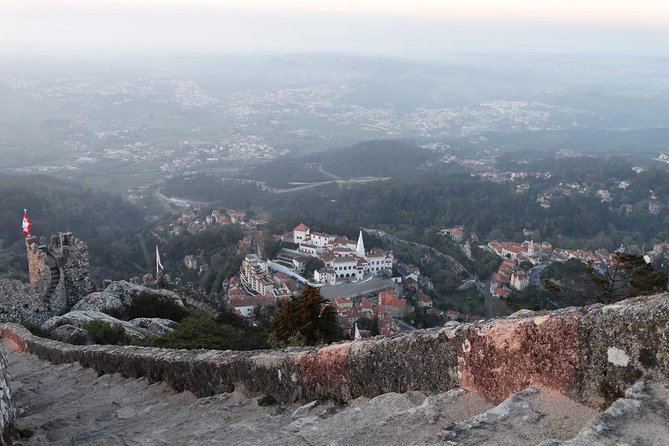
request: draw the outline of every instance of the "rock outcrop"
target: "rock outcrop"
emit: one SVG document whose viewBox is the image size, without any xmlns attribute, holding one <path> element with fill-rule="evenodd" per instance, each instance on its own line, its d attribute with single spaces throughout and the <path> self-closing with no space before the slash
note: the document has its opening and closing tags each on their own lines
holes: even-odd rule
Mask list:
<svg viewBox="0 0 669 446">
<path fill-rule="evenodd" d="M 554 439 L 543 442 L 540 446 L 572 446 L 595 445 L 660 445 L 669 443 L 669 388 L 666 384 L 650 381 L 641 381 L 625 392 L 625 397 L 617 400 L 603 412 L 587 423 L 576 437 L 568 441 L 563 441 Z"/>
<path fill-rule="evenodd" d="M 137 325 L 127 321 L 120 320 L 109 315 L 98 311 L 72 311 L 60 316 L 56 316 L 49 319 L 42 325 L 42 329 L 46 330 L 56 335 L 59 328 L 63 331 L 61 327 L 68 327 L 66 334 L 70 336 L 78 330 L 86 330 L 88 324 L 94 321 L 100 321 L 113 326 L 116 325 L 121 326 L 125 331 L 127 335 L 141 339 L 143 339 L 150 333 L 149 330 L 142 328 Z"/>
<path fill-rule="evenodd" d="M 146 293 L 166 299 L 178 305 L 183 307 L 184 303 L 181 297 L 175 293 L 171 291 L 163 289 L 154 289 L 135 284 L 125 281 L 115 281 L 108 285 L 103 291 L 90 293 L 78 302 L 72 307 L 72 311 L 87 310 L 97 311 L 121 315 L 125 315 L 134 298 Z"/>
<path fill-rule="evenodd" d="M 129 320 L 129 323 L 139 328 L 146 330 L 150 333 L 154 335 L 160 336 L 168 333 L 174 330 L 173 326 L 176 324 L 174 321 L 168 319 L 158 318 L 137 318 Z"/>
</svg>

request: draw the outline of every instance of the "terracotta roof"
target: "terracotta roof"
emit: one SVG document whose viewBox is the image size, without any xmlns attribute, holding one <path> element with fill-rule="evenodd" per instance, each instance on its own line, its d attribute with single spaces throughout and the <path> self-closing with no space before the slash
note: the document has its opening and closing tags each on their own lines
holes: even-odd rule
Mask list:
<svg viewBox="0 0 669 446">
<path fill-rule="evenodd" d="M 305 232 L 309 230 L 310 228 L 303 223 L 300 223 L 296 228 L 295 226 L 294 231 L 300 231 Z"/>
<path fill-rule="evenodd" d="M 382 291 L 379 295 L 379 301 L 380 305 L 384 306 L 388 306 L 398 308 L 404 308 L 406 305 L 406 300 L 398 297 L 394 292 L 388 291 Z"/>
<path fill-rule="evenodd" d="M 241 307 L 248 306 L 263 305 L 274 304 L 275 302 L 273 297 L 258 295 L 253 296 L 245 295 L 243 296 L 238 296 L 230 297 L 230 303 L 229 301 L 231 307 Z"/>
<path fill-rule="evenodd" d="M 335 297 L 334 300 L 335 305 L 352 305 L 352 301 L 350 298 L 340 297 Z"/>
</svg>

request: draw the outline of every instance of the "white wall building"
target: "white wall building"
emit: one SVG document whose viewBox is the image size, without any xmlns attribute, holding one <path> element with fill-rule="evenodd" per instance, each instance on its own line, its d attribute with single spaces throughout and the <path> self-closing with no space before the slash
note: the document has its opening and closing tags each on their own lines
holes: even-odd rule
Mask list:
<svg viewBox="0 0 669 446">
<path fill-rule="evenodd" d="M 300 223 L 293 231 L 293 242 L 296 244 L 300 244 L 304 242 L 309 238 L 310 232 L 310 228 L 302 223 Z"/>
<path fill-rule="evenodd" d="M 316 232 L 312 232 L 310 228 L 301 222 L 293 231 L 293 242 L 298 244 L 298 252 L 318 257 L 325 262 L 325 268 L 314 272 L 314 280 L 321 283 L 333 283 L 337 280 L 361 280 L 367 275 L 380 273 L 384 271 L 391 272 L 395 261 L 394 254 L 375 248 L 368 253 L 364 245 L 363 235 L 361 230 L 357 242 L 345 237 Z"/>
</svg>

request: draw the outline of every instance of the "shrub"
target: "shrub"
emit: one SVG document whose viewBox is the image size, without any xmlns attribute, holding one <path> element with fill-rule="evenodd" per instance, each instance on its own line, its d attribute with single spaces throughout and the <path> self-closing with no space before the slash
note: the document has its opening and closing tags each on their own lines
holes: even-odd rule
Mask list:
<svg viewBox="0 0 669 446">
<path fill-rule="evenodd" d="M 268 394 L 263 394 L 262 396 L 258 398 L 257 402 L 259 406 L 269 406 L 273 405 L 277 402 L 276 401 L 274 397 Z"/>
<path fill-rule="evenodd" d="M 148 291 L 145 291 L 133 296 L 132 301 L 128 310 L 128 315 L 130 319 L 143 317 L 156 318 L 163 318 L 172 320 L 178 322 L 182 321 L 189 314 L 187 309 L 179 305 L 167 297 Z"/>
<path fill-rule="evenodd" d="M 51 339 L 54 339 L 54 336 L 47 330 L 45 330 L 40 326 L 36 324 L 28 322 L 22 322 L 23 326 L 34 335 L 40 337 Z"/>
<path fill-rule="evenodd" d="M 67 340 L 70 344 L 77 345 L 82 345 L 86 344 L 87 340 L 88 340 L 87 337 L 84 333 L 79 332 L 72 334 Z"/>
<path fill-rule="evenodd" d="M 117 319 L 124 319 L 123 311 L 117 308 L 104 308 L 100 310 L 100 311 L 104 313 Z"/>
<path fill-rule="evenodd" d="M 159 338 L 152 338 L 146 343 L 149 345 L 168 348 L 187 349 L 248 350 L 264 348 L 266 346 L 260 329 L 253 327 L 236 327 L 228 324 L 217 322 L 211 315 L 204 313 L 198 313 L 184 319 L 173 331 Z"/>
<path fill-rule="evenodd" d="M 107 322 L 99 320 L 88 322 L 85 327 L 94 343 L 99 344 L 106 344 L 117 345 L 128 344 L 129 338 L 121 324 L 111 324 Z"/>
</svg>

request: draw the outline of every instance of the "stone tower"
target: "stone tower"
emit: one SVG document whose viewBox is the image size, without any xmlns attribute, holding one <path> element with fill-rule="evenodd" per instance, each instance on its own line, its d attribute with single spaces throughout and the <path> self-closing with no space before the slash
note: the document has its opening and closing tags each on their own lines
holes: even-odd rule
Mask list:
<svg viewBox="0 0 669 446">
<path fill-rule="evenodd" d="M 57 306 L 70 307 L 84 296 L 95 290 L 95 286 L 90 279 L 90 268 L 86 244 L 69 233 L 63 233 L 58 235 L 53 235 L 48 241 L 44 236 L 39 240 L 33 236 L 26 238 L 26 243 L 30 283 L 44 289 L 44 299 L 51 301 Z"/>
</svg>

